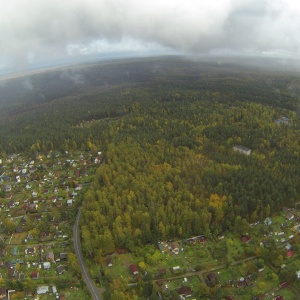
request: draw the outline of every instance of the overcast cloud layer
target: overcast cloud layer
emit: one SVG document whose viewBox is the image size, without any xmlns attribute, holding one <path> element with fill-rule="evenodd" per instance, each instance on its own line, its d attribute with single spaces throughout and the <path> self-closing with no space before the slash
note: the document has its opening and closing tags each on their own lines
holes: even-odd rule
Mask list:
<svg viewBox="0 0 300 300">
<path fill-rule="evenodd" d="M 296 0 L 155 0 L 148 1 L 136 0 L 12 0 L 1 3 L 0 32 L 0 69 L 11 67 L 21 69 L 28 67 L 28 63 L 34 63 L 38 61 L 53 61 L 70 57 L 76 57 L 96 53 L 111 53 L 123 51 L 141 53 L 151 51 L 155 51 L 163 53 L 175 52 L 191 54 L 234 54 L 257 55 L 273 55 L 299 57 L 300 43 L 300 3 Z"/>
</svg>

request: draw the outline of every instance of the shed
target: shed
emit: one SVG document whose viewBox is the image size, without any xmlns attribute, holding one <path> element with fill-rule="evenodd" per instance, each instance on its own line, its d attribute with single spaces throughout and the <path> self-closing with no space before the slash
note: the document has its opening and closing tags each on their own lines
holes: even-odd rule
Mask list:
<svg viewBox="0 0 300 300">
<path fill-rule="evenodd" d="M 38 295 L 40 294 L 44 294 L 48 292 L 49 292 L 49 286 L 39 286 L 38 288 L 37 286 L 37 291 L 36 291 Z"/>
<path fill-rule="evenodd" d="M 6 299 L 6 288 L 5 287 L 1 287 L 0 290 L 0 299 Z"/>
<path fill-rule="evenodd" d="M 247 155 L 247 156 L 250 155 L 251 151 L 252 150 L 243 146 L 237 145 L 233 147 L 234 151 Z"/>
<path fill-rule="evenodd" d="M 137 265 L 133 264 L 129 266 L 129 269 L 132 274 L 133 275 L 137 275 L 139 273 Z"/>
</svg>

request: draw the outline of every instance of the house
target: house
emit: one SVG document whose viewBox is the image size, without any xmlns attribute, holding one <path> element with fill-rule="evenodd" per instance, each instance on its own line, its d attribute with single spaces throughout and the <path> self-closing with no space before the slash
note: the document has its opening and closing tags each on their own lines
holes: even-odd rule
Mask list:
<svg viewBox="0 0 300 300">
<path fill-rule="evenodd" d="M 298 279 L 300 279 L 300 271 L 297 271 L 296 274 Z"/>
<path fill-rule="evenodd" d="M 63 236 L 63 232 L 59 230 L 56 231 L 56 236 L 60 238 L 61 237 Z"/>
<path fill-rule="evenodd" d="M 79 191 L 80 190 L 82 189 L 82 184 L 78 184 L 75 188 L 75 190 Z"/>
<path fill-rule="evenodd" d="M 285 247 L 286 250 L 290 250 L 292 247 L 292 245 L 288 243 Z"/>
<path fill-rule="evenodd" d="M 207 277 L 207 283 L 210 285 L 215 285 L 217 282 L 217 277 L 215 273 L 213 272 L 212 272 L 208 274 Z"/>
<path fill-rule="evenodd" d="M 27 222 L 26 217 L 24 216 L 22 217 L 20 222 L 22 226 L 25 226 Z"/>
<path fill-rule="evenodd" d="M 50 238 L 51 236 L 50 232 L 41 232 L 39 235 L 39 241 L 44 241 Z"/>
<path fill-rule="evenodd" d="M 6 185 L 5 188 L 5 192 L 11 192 L 12 189 L 11 185 Z"/>
<path fill-rule="evenodd" d="M 17 246 L 13 248 L 11 252 L 12 255 L 14 256 L 18 255 L 19 251 L 19 249 Z"/>
<path fill-rule="evenodd" d="M 34 279 L 38 279 L 39 277 L 39 272 L 32 272 L 31 274 L 31 278 Z"/>
<path fill-rule="evenodd" d="M 219 233 L 218 235 L 218 239 L 224 239 L 225 237 L 224 233 Z"/>
<path fill-rule="evenodd" d="M 286 257 L 289 258 L 290 258 L 294 255 L 294 251 L 292 250 L 288 250 L 286 253 Z"/>
<path fill-rule="evenodd" d="M 161 277 L 165 275 L 166 275 L 167 271 L 164 267 L 163 269 L 159 269 L 158 272 L 157 277 Z"/>
<path fill-rule="evenodd" d="M 112 257 L 109 257 L 108 259 L 107 257 L 106 264 L 108 267 L 112 267 L 113 265 L 112 261 Z"/>
<path fill-rule="evenodd" d="M 177 291 L 180 297 L 191 297 L 192 295 L 192 291 L 190 287 L 188 286 L 181 286 Z"/>
<path fill-rule="evenodd" d="M 272 224 L 272 220 L 268 217 L 264 220 L 264 224 L 267 226 L 273 225 Z"/>
<path fill-rule="evenodd" d="M 179 252 L 179 246 L 178 242 L 171 242 L 170 247 L 171 251 L 175 254 L 177 255 Z"/>
<path fill-rule="evenodd" d="M 31 212 L 36 212 L 38 208 L 38 205 L 35 203 L 29 203 L 27 206 L 28 211 Z"/>
<path fill-rule="evenodd" d="M 41 286 L 37 287 L 36 293 L 39 295 L 41 294 L 45 294 L 49 292 L 49 286 Z"/>
<path fill-rule="evenodd" d="M 51 251 L 47 253 L 46 256 L 46 260 L 49 262 L 54 261 L 54 253 Z"/>
<path fill-rule="evenodd" d="M 176 267 L 172 267 L 171 271 L 173 272 L 171 273 L 177 273 L 181 272 L 181 270 L 180 266 L 174 266 Z"/>
<path fill-rule="evenodd" d="M 42 214 L 38 214 L 40 215 L 36 215 L 35 218 L 37 221 L 41 221 L 43 216 Z"/>
<path fill-rule="evenodd" d="M 247 155 L 247 156 L 250 155 L 251 151 L 252 150 L 243 146 L 242 146 L 237 145 L 233 147 L 234 151 Z"/>
<path fill-rule="evenodd" d="M 0 290 L 0 299 L 6 299 L 7 295 L 6 297 L 6 288 L 5 287 L 1 287 Z"/>
<path fill-rule="evenodd" d="M 248 235 L 242 235 L 241 240 L 243 243 L 249 243 L 247 242 L 251 241 L 251 237 Z"/>
<path fill-rule="evenodd" d="M 200 244 L 201 242 L 202 244 L 207 243 L 205 242 L 209 239 L 204 236 L 200 236 L 198 240 Z"/>
<path fill-rule="evenodd" d="M 101 157 L 97 156 L 94 160 L 94 163 L 97 164 L 101 162 Z"/>
<path fill-rule="evenodd" d="M 61 265 L 57 267 L 56 270 L 59 275 L 60 275 L 66 272 L 66 270 L 64 266 L 62 265 Z"/>
<path fill-rule="evenodd" d="M 73 199 L 68 199 L 67 202 L 67 206 L 72 206 L 73 202 Z"/>
<path fill-rule="evenodd" d="M 241 288 L 246 286 L 247 284 L 247 282 L 243 277 L 239 280 L 238 280 L 236 284 L 237 288 Z"/>
<path fill-rule="evenodd" d="M 283 282 L 279 284 L 279 288 L 282 289 L 287 287 L 288 285 L 288 283 L 287 282 Z"/>
<path fill-rule="evenodd" d="M 283 296 L 279 295 L 274 297 L 273 296 L 273 300 L 284 300 Z"/>
<path fill-rule="evenodd" d="M 43 267 L 46 271 L 47 270 L 51 269 L 51 263 L 49 262 L 45 262 L 43 263 Z"/>
<path fill-rule="evenodd" d="M 133 276 L 134 274 L 134 276 L 137 275 L 138 275 L 139 271 L 137 265 L 133 264 L 129 266 L 129 269 Z"/>
<path fill-rule="evenodd" d="M 29 298 L 29 299 L 33 298 L 33 292 L 30 290 L 25 288 L 24 290 L 25 294 L 25 296 Z"/>
<path fill-rule="evenodd" d="M 67 261 L 68 260 L 68 256 L 67 253 L 60 253 L 60 260 L 63 261 Z"/>
<path fill-rule="evenodd" d="M 33 191 L 32 193 L 32 197 L 36 198 L 38 194 L 36 191 Z"/>
<path fill-rule="evenodd" d="M 289 211 L 286 215 L 286 219 L 289 221 L 293 219 L 294 218 L 294 214 L 290 212 Z"/>
<path fill-rule="evenodd" d="M 22 231 L 23 231 L 21 226 L 18 226 L 16 229 L 16 233 L 22 233 Z"/>
<path fill-rule="evenodd" d="M 36 248 L 34 247 L 30 247 L 25 249 L 25 254 L 27 255 L 31 255 L 36 253 Z"/>
<path fill-rule="evenodd" d="M 286 117 L 282 117 L 274 121 L 276 124 L 280 125 L 281 124 L 285 124 L 285 125 L 289 124 L 290 120 L 290 119 Z"/>
<path fill-rule="evenodd" d="M 157 246 L 158 244 L 158 247 L 163 254 L 165 251 L 165 243 L 163 242 L 158 242 Z"/>
</svg>

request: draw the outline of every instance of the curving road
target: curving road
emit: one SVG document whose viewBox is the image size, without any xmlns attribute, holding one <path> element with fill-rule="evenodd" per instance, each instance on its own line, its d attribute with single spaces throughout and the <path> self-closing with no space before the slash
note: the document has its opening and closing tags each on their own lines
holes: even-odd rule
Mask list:
<svg viewBox="0 0 300 300">
<path fill-rule="evenodd" d="M 80 213 L 81 215 L 80 209 L 79 209 L 73 229 L 73 234 L 74 242 L 75 252 L 78 258 L 79 263 L 81 268 L 82 274 L 83 279 L 87 286 L 93 299 L 96 300 L 101 300 L 103 299 L 98 288 L 96 286 L 94 282 L 91 278 L 88 272 L 88 270 L 85 264 L 81 249 L 80 238 L 79 225 Z"/>
</svg>

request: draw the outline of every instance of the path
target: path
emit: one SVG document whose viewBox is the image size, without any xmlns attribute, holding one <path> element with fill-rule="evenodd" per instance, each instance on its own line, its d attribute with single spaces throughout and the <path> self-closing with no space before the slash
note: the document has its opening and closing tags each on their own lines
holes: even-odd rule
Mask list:
<svg viewBox="0 0 300 300">
<path fill-rule="evenodd" d="M 89 290 L 91 295 L 94 300 L 101 300 L 103 299 L 99 290 L 92 279 L 91 278 L 88 272 L 88 270 L 85 264 L 81 249 L 80 238 L 79 225 L 79 221 L 81 213 L 79 209 L 73 229 L 73 233 L 75 252 L 76 253 L 81 269 L 83 278 Z"/>
</svg>

